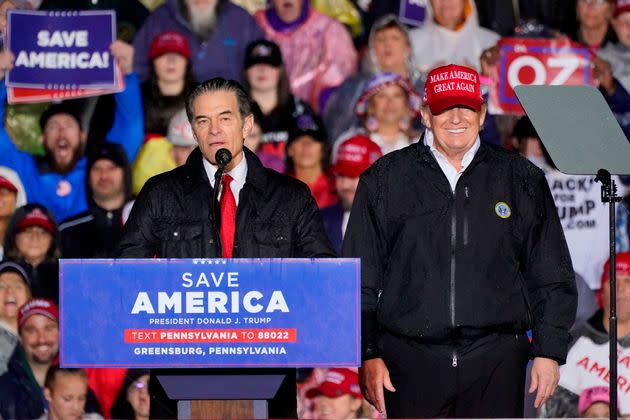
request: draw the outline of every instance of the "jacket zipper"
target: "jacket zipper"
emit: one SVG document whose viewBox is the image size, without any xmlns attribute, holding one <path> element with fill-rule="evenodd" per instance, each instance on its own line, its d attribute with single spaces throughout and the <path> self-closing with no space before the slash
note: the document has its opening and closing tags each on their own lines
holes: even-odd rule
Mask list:
<svg viewBox="0 0 630 420">
<path fill-rule="evenodd" d="M 456 263 L 455 259 L 456 243 L 456 220 L 456 194 L 453 190 L 453 205 L 451 219 L 451 250 L 450 273 L 450 305 L 451 327 L 455 328 L 455 273 Z"/>
<path fill-rule="evenodd" d="M 451 325 L 454 330 L 455 327 L 455 271 L 456 265 L 455 256 L 457 235 L 456 234 L 457 221 L 456 212 L 456 193 L 453 189 L 453 205 L 451 219 L 451 250 L 450 273 L 450 307 Z M 454 347 L 452 357 L 452 367 L 456 367 L 458 366 L 456 349 Z"/>
<path fill-rule="evenodd" d="M 466 210 L 464 213 L 463 234 L 463 245 L 467 247 L 468 241 L 469 231 L 468 222 L 468 213 Z M 465 207 L 467 207 L 469 203 L 470 195 L 469 187 L 465 185 L 464 189 L 465 199 Z"/>
</svg>

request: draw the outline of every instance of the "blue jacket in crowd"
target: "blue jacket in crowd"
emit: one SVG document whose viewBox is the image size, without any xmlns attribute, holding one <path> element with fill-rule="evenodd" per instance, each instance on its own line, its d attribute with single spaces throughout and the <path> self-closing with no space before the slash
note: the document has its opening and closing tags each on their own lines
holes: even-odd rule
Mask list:
<svg viewBox="0 0 630 420">
<path fill-rule="evenodd" d="M 68 218 L 87 209 L 87 204 L 85 183 L 87 159 L 83 156 L 71 171 L 63 175 L 52 171 L 42 159 L 20 150 L 16 147 L 2 124 L 0 128 L 0 165 L 10 167 L 18 173 L 25 188 L 28 202 L 36 202 L 44 205 L 50 209 L 58 222 Z M 114 122 L 107 136 L 107 140 L 122 145 L 130 161 L 134 160 L 142 143 L 144 134 L 141 97 L 138 77 L 133 72 L 125 77 L 125 89 L 115 95 L 116 108 Z M 4 116 L 7 91 L 5 83 L 0 81 L 0 121 L 4 121 Z"/>
</svg>

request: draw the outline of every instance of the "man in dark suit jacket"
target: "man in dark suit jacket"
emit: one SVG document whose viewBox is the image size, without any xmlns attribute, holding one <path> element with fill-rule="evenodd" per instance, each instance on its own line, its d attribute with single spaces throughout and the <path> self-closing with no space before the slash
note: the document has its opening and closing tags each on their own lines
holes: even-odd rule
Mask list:
<svg viewBox="0 0 630 420">
<path fill-rule="evenodd" d="M 140 193 L 125 227 L 125 232 L 119 248 L 120 258 L 135 258 L 296 257 L 330 257 L 335 255 L 326 236 L 317 207 L 306 184 L 263 167 L 258 158 L 242 145 L 254 124 L 247 94 L 237 82 L 216 77 L 197 86 L 187 100 L 187 112 L 198 147 L 191 154 L 185 165 L 150 179 Z M 269 417 L 296 417 L 295 370 L 284 369 L 273 372 L 288 374 L 275 399 L 269 403 Z M 227 165 L 219 186 L 214 186 L 217 169 L 216 152 L 223 148 L 231 151 L 232 159 Z M 175 402 L 169 401 L 162 396 L 158 398 L 160 406 L 166 408 L 165 416 L 176 417 Z M 219 211 L 213 214 L 212 198 L 215 187 L 220 187 Z M 150 391 L 163 392 L 153 382 Z M 158 415 L 153 403 L 151 417 Z"/>
</svg>

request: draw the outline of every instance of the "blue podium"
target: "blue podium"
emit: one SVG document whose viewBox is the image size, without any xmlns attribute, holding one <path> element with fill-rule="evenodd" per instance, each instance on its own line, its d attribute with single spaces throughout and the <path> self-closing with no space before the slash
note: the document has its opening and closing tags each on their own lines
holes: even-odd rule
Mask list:
<svg viewBox="0 0 630 420">
<path fill-rule="evenodd" d="M 60 362 L 63 367 L 131 367 L 160 368 L 157 377 L 169 398 L 179 401 L 179 418 L 234 417 L 266 418 L 265 400 L 273 398 L 284 377 L 269 368 L 322 367 L 355 367 L 360 365 L 360 263 L 358 259 L 164 259 L 76 260 L 62 259 L 60 265 Z M 208 376 L 198 369 L 189 375 L 184 368 L 213 368 Z M 199 403 L 206 400 L 213 401 L 211 405 Z"/>
</svg>

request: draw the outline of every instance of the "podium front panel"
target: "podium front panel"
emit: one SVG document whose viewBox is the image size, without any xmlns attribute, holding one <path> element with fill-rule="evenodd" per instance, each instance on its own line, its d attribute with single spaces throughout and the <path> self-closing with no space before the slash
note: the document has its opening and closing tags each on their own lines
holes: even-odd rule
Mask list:
<svg viewBox="0 0 630 420">
<path fill-rule="evenodd" d="M 63 367 L 307 367 L 327 366 L 351 367 L 360 365 L 360 263 L 358 259 L 176 259 L 62 260 L 60 264 L 60 362 Z"/>
</svg>

